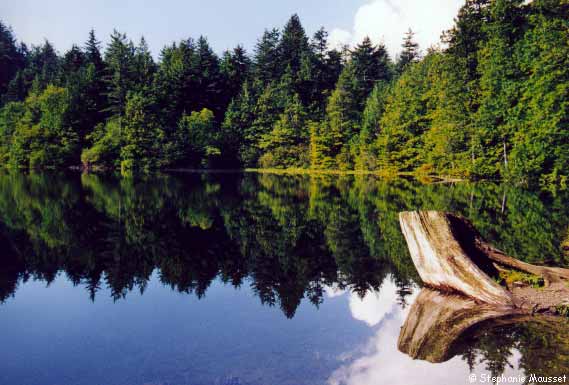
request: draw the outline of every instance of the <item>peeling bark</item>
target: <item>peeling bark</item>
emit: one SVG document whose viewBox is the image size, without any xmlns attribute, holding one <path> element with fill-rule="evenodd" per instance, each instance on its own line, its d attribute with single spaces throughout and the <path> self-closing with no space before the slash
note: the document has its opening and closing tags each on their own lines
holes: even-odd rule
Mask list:
<svg viewBox="0 0 569 385">
<path fill-rule="evenodd" d="M 553 307 L 566 303 L 569 299 L 569 269 L 531 265 L 511 257 L 488 244 L 470 223 L 466 219 L 448 213 L 433 211 L 400 213 L 401 228 L 407 242 L 411 256 L 421 278 L 426 285 L 441 291 L 457 293 L 481 303 L 504 307 L 529 309 L 533 312 L 540 311 L 552 311 Z M 498 276 L 498 269 L 512 269 L 543 277 L 546 287 L 540 290 L 531 288 L 508 289 L 501 286 L 495 280 Z"/>
<path fill-rule="evenodd" d="M 439 212 L 429 211 L 427 212 L 408 212 L 400 213 L 400 223 L 414 263 L 423 282 L 430 287 L 445 291 L 457 292 L 485 303 L 503 306 L 513 306 L 513 299 L 510 293 L 495 282 L 486 272 L 492 272 L 493 268 L 491 264 L 475 255 L 470 256 L 452 230 L 457 231 L 455 217 Z"/>
</svg>

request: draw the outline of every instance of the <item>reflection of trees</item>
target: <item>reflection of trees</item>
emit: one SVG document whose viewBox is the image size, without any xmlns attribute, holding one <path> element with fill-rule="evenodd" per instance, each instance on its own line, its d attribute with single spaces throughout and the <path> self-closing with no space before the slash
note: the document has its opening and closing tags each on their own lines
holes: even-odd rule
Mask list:
<svg viewBox="0 0 569 385">
<path fill-rule="evenodd" d="M 566 263 L 561 248 L 569 223 L 566 196 L 542 196 L 507 186 L 488 184 L 424 185 L 406 180 L 382 181 L 369 177 L 238 175 L 186 175 L 182 177 L 162 176 L 139 180 L 107 178 L 91 175 L 0 175 L 0 303 L 13 294 L 20 283 L 32 278 L 52 282 L 60 271 L 73 283 L 87 288 L 92 299 L 102 286 L 110 287 L 112 298 L 119 299 L 133 289 L 144 290 L 154 270 L 158 269 L 161 282 L 178 291 L 203 296 L 215 278 L 238 287 L 248 281 L 263 304 L 278 306 L 291 318 L 304 297 L 316 305 L 322 302 L 324 288 L 328 285 L 351 289 L 362 296 L 370 289 L 378 290 L 388 273 L 393 276 L 398 287 L 399 302 L 405 305 L 410 285 L 418 280 L 398 224 L 398 211 L 414 209 L 431 209 L 451 211 L 468 217 L 489 240 L 510 254 L 533 262 Z M 563 331 L 543 326 L 538 321 L 495 328 L 479 328 L 462 336 L 456 352 L 472 365 L 482 360 L 494 374 L 504 371 L 512 347 L 523 353 L 520 365 L 528 371 L 553 375 L 564 368 L 557 357 L 568 357 Z"/>
<path fill-rule="evenodd" d="M 523 322 L 511 323 L 502 325 L 489 323 L 482 323 L 466 333 L 456 344 L 456 354 L 460 355 L 468 362 L 477 362 L 484 363 L 487 369 L 495 376 L 502 374 L 506 367 L 511 366 L 509 360 L 513 348 L 522 353 L 518 366 L 526 373 L 532 373 L 538 376 L 559 376 L 569 371 L 569 343 L 567 336 L 569 325 L 565 320 L 545 317 L 533 317 Z"/>
<path fill-rule="evenodd" d="M 490 184 L 422 185 L 406 180 L 386 182 L 367 177 L 237 175 L 186 175 L 182 177 L 160 176 L 147 179 L 119 179 L 89 175 L 17 175 L 0 175 L 0 242 L 2 247 L 0 299 L 4 299 L 15 291 L 19 282 L 31 277 L 51 282 L 62 270 L 73 283 L 85 285 L 93 298 L 99 287 L 108 286 L 116 300 L 134 289 L 143 290 L 154 270 L 158 268 L 162 282 L 177 290 L 202 296 L 216 277 L 239 286 L 248 278 L 263 303 L 280 306 L 287 316 L 292 316 L 303 297 L 318 305 L 322 300 L 324 286 L 332 284 L 351 288 L 362 295 L 371 288 L 378 289 L 387 274 L 392 274 L 400 287 L 400 301 L 404 302 L 409 284 L 418 279 L 399 228 L 398 211 L 410 209 L 432 209 L 453 211 L 468 217 L 486 237 L 510 254 L 536 262 L 564 263 L 560 247 L 569 222 L 564 197 L 541 196 L 510 187 Z"/>
</svg>

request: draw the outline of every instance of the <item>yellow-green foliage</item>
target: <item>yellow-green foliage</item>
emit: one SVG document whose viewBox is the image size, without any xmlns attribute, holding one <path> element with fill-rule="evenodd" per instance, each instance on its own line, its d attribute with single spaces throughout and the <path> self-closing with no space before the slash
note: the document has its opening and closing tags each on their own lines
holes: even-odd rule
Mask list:
<svg viewBox="0 0 569 385">
<path fill-rule="evenodd" d="M 520 282 L 528 285 L 534 288 L 539 288 L 544 286 L 544 279 L 539 276 L 515 270 L 510 270 L 506 271 L 501 271 L 499 277 L 500 275 L 501 280 L 505 281 L 509 286 L 516 282 Z"/>
</svg>

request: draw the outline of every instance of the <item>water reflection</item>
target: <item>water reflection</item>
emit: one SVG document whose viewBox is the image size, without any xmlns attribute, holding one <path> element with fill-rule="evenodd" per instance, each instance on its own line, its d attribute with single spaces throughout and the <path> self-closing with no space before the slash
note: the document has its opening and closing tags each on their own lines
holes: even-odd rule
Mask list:
<svg viewBox="0 0 569 385">
<path fill-rule="evenodd" d="M 51 284 L 61 273 L 75 286 L 84 287 L 93 302 L 101 292 L 117 301 L 135 290 L 144 293 L 153 277 L 176 291 L 203 298 L 217 280 L 235 287 L 249 287 L 263 305 L 278 306 L 287 318 L 294 318 L 303 299 L 317 306 L 333 297 L 348 296 L 352 317 L 378 332 L 362 349 L 344 354 L 355 359 L 336 370 L 328 383 L 371 384 L 380 371 L 385 383 L 414 383 L 386 379 L 387 373 L 416 375 L 414 367 L 432 371 L 433 381 L 449 372 L 488 371 L 492 373 L 528 371 L 550 372 L 547 365 L 538 364 L 542 358 L 556 368 L 566 369 L 567 346 L 561 339 L 567 333 L 560 323 L 552 327 L 537 321 L 498 325 L 474 322 L 457 333 L 436 359 L 414 352 L 411 357 L 444 363 L 434 366 L 397 352 L 399 329 L 415 307 L 420 283 L 398 226 L 397 213 L 402 210 L 423 209 L 448 210 L 468 217 L 488 239 L 509 254 L 533 263 L 567 264 L 561 246 L 569 231 L 569 207 L 566 195 L 537 194 L 505 185 L 485 184 L 424 185 L 408 180 L 382 181 L 370 177 L 282 176 L 247 174 L 230 175 L 198 174 L 164 175 L 147 179 L 119 179 L 89 175 L 1 174 L 0 185 L 0 303 L 18 295 L 18 288 L 31 279 Z"/>
<path fill-rule="evenodd" d="M 491 370 L 495 365 L 495 359 L 485 356 L 486 351 L 483 343 L 479 343 L 475 338 L 469 341 L 472 348 L 478 353 L 472 362 L 465 362 L 464 357 L 457 353 L 449 355 L 445 360 L 434 365 L 427 361 L 425 356 L 421 357 L 413 357 L 400 350 L 401 335 L 402 331 L 401 326 L 410 318 L 423 316 L 415 312 L 419 310 L 415 304 L 404 309 L 396 305 L 385 313 L 375 328 L 375 334 L 359 348 L 359 352 L 351 352 L 355 359 L 335 370 L 326 382 L 330 385 L 372 385 L 380 383 L 393 384 L 414 384 L 435 385 L 451 383 L 456 384 L 469 384 L 469 374 L 474 373 L 480 379 L 482 375 L 491 376 L 495 372 Z M 525 373 L 520 363 L 521 353 L 514 348 L 504 348 L 500 361 L 510 363 L 499 373 L 507 376 L 517 376 Z M 424 291 L 417 297 L 418 290 L 414 290 L 412 297 L 421 303 Z M 431 348 L 438 349 L 438 345 L 425 346 L 425 353 Z M 438 337 L 445 334 L 438 332 Z M 391 295 L 395 294 L 393 286 Z M 358 317 L 353 313 L 354 318 Z M 383 291 L 380 296 L 384 295 Z"/>
</svg>

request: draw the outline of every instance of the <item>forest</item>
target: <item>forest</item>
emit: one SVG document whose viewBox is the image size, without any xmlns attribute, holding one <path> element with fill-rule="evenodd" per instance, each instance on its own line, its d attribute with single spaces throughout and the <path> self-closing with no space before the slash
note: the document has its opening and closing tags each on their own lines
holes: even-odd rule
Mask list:
<svg viewBox="0 0 569 385">
<path fill-rule="evenodd" d="M 453 29 L 443 32 L 439 46 L 419 47 L 411 30 L 402 39 L 401 54 L 391 58 L 384 44 L 374 44 L 368 37 L 353 47 L 329 48 L 327 32 L 322 28 L 309 37 L 297 15 L 293 15 L 282 29 L 266 29 L 250 54 L 241 45 L 218 55 L 205 37 L 189 38 L 164 47 L 156 61 L 143 37 L 136 43 L 117 30 L 104 48 L 91 29 L 86 42 L 60 55 L 49 41 L 30 47 L 17 40 L 11 28 L 0 22 L 0 165 L 12 169 L 53 169 L 120 170 L 124 175 L 172 169 L 286 169 L 316 171 L 335 170 L 394 175 L 402 174 L 435 175 L 467 179 L 501 179 L 542 186 L 567 186 L 569 160 L 569 0 L 467 0 L 456 17 Z"/>
</svg>

